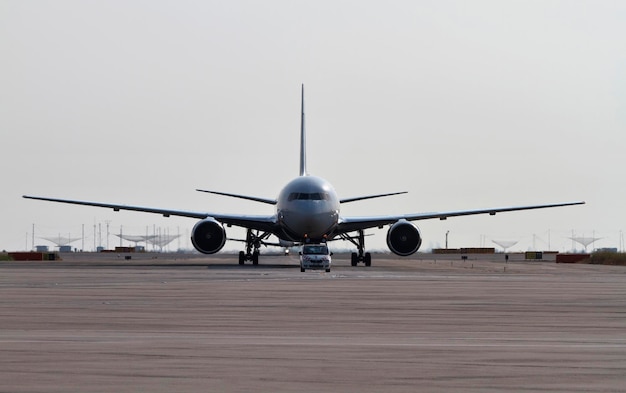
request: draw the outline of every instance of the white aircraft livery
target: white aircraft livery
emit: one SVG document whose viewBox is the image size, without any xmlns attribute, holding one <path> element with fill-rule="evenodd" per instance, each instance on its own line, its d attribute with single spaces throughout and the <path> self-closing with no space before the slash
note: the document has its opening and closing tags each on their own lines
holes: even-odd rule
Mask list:
<svg viewBox="0 0 626 393">
<path fill-rule="evenodd" d="M 110 208 L 115 211 L 126 210 L 160 214 L 166 217 L 177 216 L 199 219 L 193 228 L 191 235 L 192 244 L 200 253 L 215 254 L 223 248 L 227 239 L 226 227 L 235 226 L 246 228 L 245 251 L 239 252 L 239 265 L 251 260 L 254 265 L 258 264 L 260 247 L 270 245 L 288 246 L 309 243 L 323 243 L 333 240 L 350 241 L 356 248 L 357 252 L 352 252 L 351 266 L 361 263 L 371 266 L 371 254 L 365 251 L 365 229 L 389 227 L 386 240 L 390 251 L 401 256 L 409 256 L 420 248 L 422 237 L 418 228 L 412 221 L 431 219 L 445 220 L 449 217 L 483 214 L 495 215 L 495 213 L 585 204 L 581 201 L 564 203 L 467 210 L 397 215 L 349 217 L 341 216 L 340 206 L 345 203 L 406 193 L 399 192 L 340 199 L 332 185 L 322 178 L 310 175 L 306 167 L 306 146 L 304 96 L 304 88 L 302 85 L 300 145 L 300 175 L 288 183 L 280 192 L 276 200 L 258 197 L 205 190 L 198 191 L 250 200 L 275 206 L 274 215 L 247 215 L 214 213 L 167 209 L 23 195 L 24 198 L 55 202 Z M 278 238 L 278 243 L 268 241 L 272 235 Z"/>
</svg>

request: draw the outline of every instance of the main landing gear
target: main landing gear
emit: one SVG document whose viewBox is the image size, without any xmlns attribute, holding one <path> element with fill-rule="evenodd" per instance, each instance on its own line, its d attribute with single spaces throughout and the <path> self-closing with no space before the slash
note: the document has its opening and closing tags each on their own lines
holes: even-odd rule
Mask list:
<svg viewBox="0 0 626 393">
<path fill-rule="evenodd" d="M 241 251 L 239 253 L 239 265 L 244 265 L 245 261 L 251 261 L 253 265 L 258 265 L 258 263 L 260 252 L 255 250 L 253 253 Z"/>
<path fill-rule="evenodd" d="M 358 231 L 358 236 L 354 237 L 343 234 L 341 236 L 343 240 L 349 241 L 357 247 L 358 253 L 351 253 L 351 266 L 357 266 L 360 261 L 367 267 L 371 266 L 371 254 L 368 252 L 364 252 L 364 233 L 363 229 Z"/>
<path fill-rule="evenodd" d="M 260 247 L 263 243 L 263 240 L 267 239 L 271 234 L 267 232 L 262 233 L 248 229 L 245 242 L 246 244 L 246 251 L 239 251 L 239 265 L 244 265 L 246 261 L 251 261 L 253 265 L 258 265 L 260 252 L 259 251 Z"/>
</svg>

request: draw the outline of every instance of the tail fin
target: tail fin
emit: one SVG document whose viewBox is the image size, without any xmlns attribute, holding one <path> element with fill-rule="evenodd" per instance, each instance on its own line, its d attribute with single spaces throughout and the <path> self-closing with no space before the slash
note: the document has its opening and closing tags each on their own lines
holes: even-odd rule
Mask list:
<svg viewBox="0 0 626 393">
<path fill-rule="evenodd" d="M 301 104 L 301 130 L 300 153 L 300 176 L 307 176 L 306 165 L 306 143 L 305 124 L 304 101 L 304 86 L 302 83 Z"/>
</svg>

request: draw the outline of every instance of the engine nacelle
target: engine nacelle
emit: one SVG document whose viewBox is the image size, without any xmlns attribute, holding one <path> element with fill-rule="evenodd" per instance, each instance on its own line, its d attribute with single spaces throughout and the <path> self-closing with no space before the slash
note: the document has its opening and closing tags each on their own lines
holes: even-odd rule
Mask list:
<svg viewBox="0 0 626 393">
<path fill-rule="evenodd" d="M 387 244 L 390 250 L 397 255 L 404 256 L 410 255 L 416 252 L 421 245 L 422 240 L 420 232 L 416 225 L 403 219 L 396 222 L 390 228 L 387 235 Z"/>
<path fill-rule="evenodd" d="M 207 218 L 196 223 L 192 230 L 191 239 L 193 246 L 200 252 L 206 254 L 212 254 L 221 250 L 225 244 L 226 240 L 226 234 L 223 226 L 212 218 Z"/>
</svg>

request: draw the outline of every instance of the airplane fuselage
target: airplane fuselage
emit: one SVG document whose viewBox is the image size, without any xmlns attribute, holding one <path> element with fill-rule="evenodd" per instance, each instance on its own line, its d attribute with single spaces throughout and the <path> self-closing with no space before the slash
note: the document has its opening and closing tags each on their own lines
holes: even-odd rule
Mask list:
<svg viewBox="0 0 626 393">
<path fill-rule="evenodd" d="M 286 239 L 299 242 L 304 241 L 319 242 L 331 239 L 337 227 L 339 221 L 340 203 L 336 191 L 328 181 L 316 176 L 300 176 L 287 184 L 281 191 L 278 197 L 276 206 L 277 220 Z"/>
</svg>

